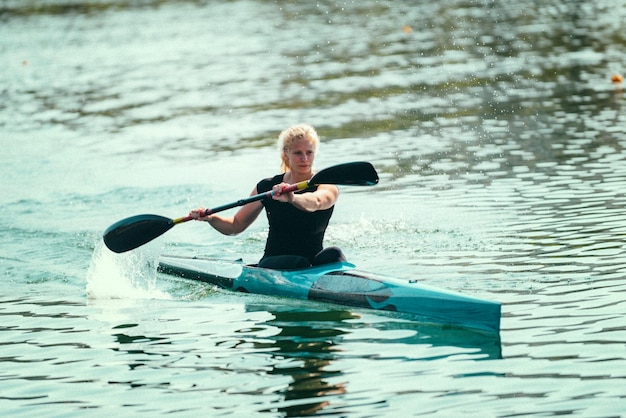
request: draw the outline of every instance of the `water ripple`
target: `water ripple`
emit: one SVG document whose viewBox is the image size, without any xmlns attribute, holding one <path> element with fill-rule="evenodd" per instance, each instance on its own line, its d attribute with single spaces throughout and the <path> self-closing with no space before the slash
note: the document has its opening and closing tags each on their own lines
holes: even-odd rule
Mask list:
<svg viewBox="0 0 626 418">
<path fill-rule="evenodd" d="M 623 412 L 624 295 L 626 138 L 623 86 L 610 77 L 625 71 L 624 7 L 618 2 L 518 2 L 514 4 L 447 0 L 427 3 L 334 2 L 198 1 L 49 1 L 44 4 L 7 0 L 0 7 L 0 54 L 3 59 L 0 112 L 3 177 L 0 266 L 6 283 L 0 304 L 2 411 L 23 416 L 30 414 L 83 415 L 87 407 L 92 413 L 214 415 L 268 413 L 274 415 L 334 414 L 356 416 L 486 416 L 553 415 L 620 416 Z M 372 160 L 380 174 L 381 184 L 372 188 L 344 188 L 326 241 L 340 246 L 360 268 L 409 278 L 503 302 L 501 341 L 396 317 L 223 293 L 207 287 L 154 276 L 143 282 L 139 260 L 129 261 L 121 275 L 105 269 L 96 280 L 105 297 L 86 298 L 93 282 L 86 276 L 104 228 L 120 217 L 150 211 L 178 217 L 197 205 L 243 198 L 257 179 L 276 171 L 274 140 L 280 130 L 298 120 L 314 123 L 323 138 L 319 167 L 352 160 Z M 196 224 L 173 231 L 155 245 L 175 252 L 259 260 L 267 227 L 261 221 L 239 238 L 217 236 Z"/>
</svg>

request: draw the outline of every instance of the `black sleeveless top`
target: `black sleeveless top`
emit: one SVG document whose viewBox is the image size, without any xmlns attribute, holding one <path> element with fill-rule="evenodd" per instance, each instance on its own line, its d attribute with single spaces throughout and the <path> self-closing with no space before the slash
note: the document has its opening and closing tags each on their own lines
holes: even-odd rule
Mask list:
<svg viewBox="0 0 626 418">
<path fill-rule="evenodd" d="M 321 251 L 325 232 L 333 212 L 334 206 L 328 209 L 311 212 L 302 211 L 291 204 L 277 201 L 270 198 L 266 198 L 261 201 L 265 209 L 269 225 L 269 232 L 263 257 L 282 255 L 297 255 L 307 258 L 312 262 L 316 254 Z M 284 173 L 271 178 L 265 179 L 256 184 L 258 193 L 263 193 L 271 190 L 273 185 L 283 182 Z M 316 186 L 295 193 L 305 193 L 317 190 Z"/>
</svg>

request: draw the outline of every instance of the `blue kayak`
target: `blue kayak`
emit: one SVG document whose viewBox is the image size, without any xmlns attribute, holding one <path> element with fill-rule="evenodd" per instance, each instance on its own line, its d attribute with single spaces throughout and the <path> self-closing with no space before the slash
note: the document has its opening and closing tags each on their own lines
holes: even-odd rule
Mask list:
<svg viewBox="0 0 626 418">
<path fill-rule="evenodd" d="M 353 264 L 346 262 L 336 263 L 289 271 L 266 269 L 242 263 L 192 257 L 162 256 L 158 267 L 162 273 L 212 284 L 228 290 L 258 294 L 327 302 L 356 307 L 396 312 L 414 315 L 425 321 L 451 325 L 494 333 L 499 333 L 500 327 L 501 307 L 500 303 L 465 295 L 460 293 L 423 284 L 413 280 L 404 280 L 356 270 Z"/>
</svg>

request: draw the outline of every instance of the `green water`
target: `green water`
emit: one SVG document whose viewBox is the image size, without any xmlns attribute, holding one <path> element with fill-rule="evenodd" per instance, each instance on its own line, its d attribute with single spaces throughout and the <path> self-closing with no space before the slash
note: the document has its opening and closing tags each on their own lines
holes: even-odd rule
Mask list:
<svg viewBox="0 0 626 418">
<path fill-rule="evenodd" d="M 139 1 L 7 1 L 0 2 L 0 167 L 0 270 L 4 279 L 0 295 L 0 411 L 10 416 L 309 416 L 546 416 L 615 417 L 623 415 L 626 327 L 624 322 L 626 131 L 622 85 L 610 82 L 614 73 L 626 73 L 625 3 L 439 1 L 435 2 Z M 226 292 L 156 274 L 153 265 L 161 252 L 255 262 L 261 256 L 267 227 L 263 218 L 238 237 L 223 237 L 203 224 L 182 224 L 136 254 L 112 260 L 102 251 L 101 232 L 119 219 L 143 212 L 179 217 L 198 205 L 212 207 L 246 197 L 259 179 L 275 174 L 280 167 L 274 140 L 282 129 L 298 121 L 314 124 L 323 139 L 317 168 L 349 161 L 370 160 L 380 173 L 380 184 L 371 188 L 343 188 L 325 243 L 340 246 L 359 269 L 409 278 L 503 303 L 502 331 L 497 338 L 365 310 Z"/>
</svg>

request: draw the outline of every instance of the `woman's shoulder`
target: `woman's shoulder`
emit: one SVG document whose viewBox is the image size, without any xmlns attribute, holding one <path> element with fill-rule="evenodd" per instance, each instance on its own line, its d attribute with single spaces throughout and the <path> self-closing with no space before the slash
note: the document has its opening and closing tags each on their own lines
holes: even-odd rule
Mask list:
<svg viewBox="0 0 626 418">
<path fill-rule="evenodd" d="M 262 180 L 257 183 L 257 189 L 258 193 L 263 193 L 267 191 L 271 190 L 273 185 L 277 184 L 282 182 L 284 178 L 285 173 L 283 173 Z"/>
</svg>

